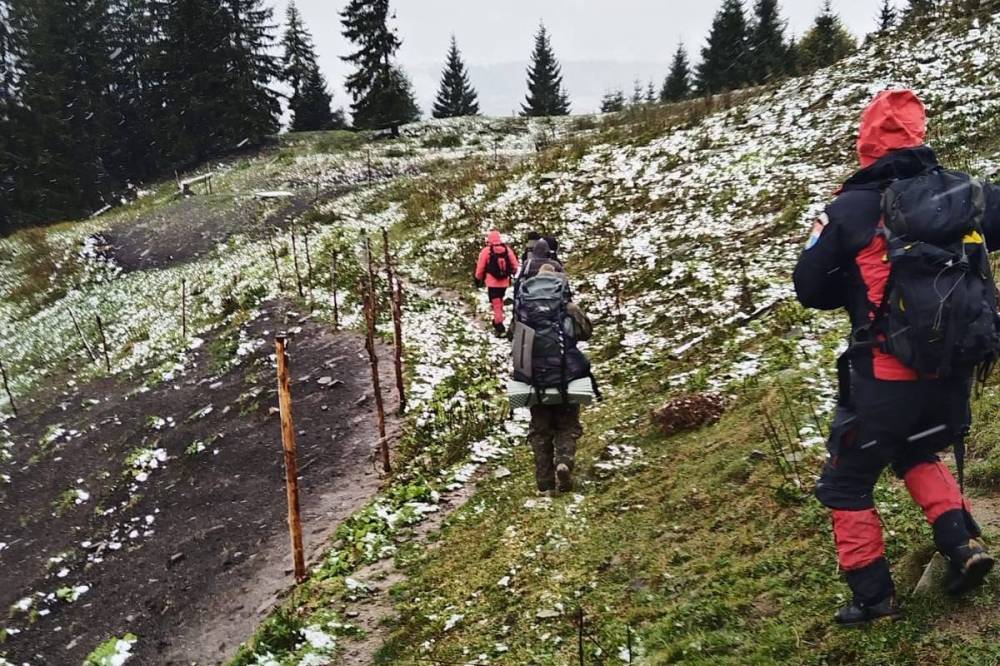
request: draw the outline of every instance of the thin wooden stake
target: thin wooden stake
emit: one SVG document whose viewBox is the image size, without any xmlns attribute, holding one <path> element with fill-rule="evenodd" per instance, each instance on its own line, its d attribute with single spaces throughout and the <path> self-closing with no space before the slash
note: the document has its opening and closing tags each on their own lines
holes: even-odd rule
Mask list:
<svg viewBox="0 0 1000 666">
<path fill-rule="evenodd" d="M 389 447 L 386 435 L 384 406 L 381 391 L 377 351 L 375 337 L 376 310 L 374 292 L 370 282 L 366 285 L 363 277 L 358 283 L 362 294 L 367 333 L 366 340 L 366 349 L 369 355 L 371 368 L 373 389 L 377 410 L 380 444 L 383 466 L 383 471 L 387 474 L 391 472 L 391 465 Z"/>
<path fill-rule="evenodd" d="M 306 282 L 307 286 L 311 290 L 313 283 L 313 266 L 311 260 L 311 255 L 308 229 L 304 233 L 304 239 L 305 251 L 307 266 L 307 278 Z"/>
<path fill-rule="evenodd" d="M 297 247 L 294 223 L 291 227 L 291 237 L 293 258 L 293 262 L 298 292 L 300 298 L 304 298 L 304 292 L 297 254 Z"/>
<path fill-rule="evenodd" d="M 72 308 L 68 308 L 73 325 L 85 348 L 92 362 L 97 363 L 97 358 L 90 344 L 84 335 Z"/>
<path fill-rule="evenodd" d="M 371 152 L 370 147 L 367 151 L 367 168 L 368 182 L 371 183 L 373 179 L 372 167 Z"/>
<path fill-rule="evenodd" d="M 628 662 L 629 666 L 633 665 L 632 629 L 630 625 L 626 625 L 627 631 L 627 650 Z"/>
<path fill-rule="evenodd" d="M 404 414 L 406 410 L 405 384 L 403 372 L 403 356 L 402 307 L 402 286 L 399 277 L 394 270 L 389 244 L 389 238 L 387 230 L 383 227 L 382 232 L 387 277 L 391 295 L 390 297 L 394 328 L 394 361 L 397 391 L 399 400 L 399 414 Z"/>
<path fill-rule="evenodd" d="M 103 354 L 107 372 L 111 373 L 111 366 L 106 335 L 105 334 L 102 320 L 100 315 L 96 315 L 96 320 L 102 344 Z"/>
<path fill-rule="evenodd" d="M 295 583 L 301 584 L 306 578 L 298 487 L 298 467 L 289 372 L 286 351 L 286 336 L 280 335 L 275 338 L 279 401 L 286 479 L 286 490 L 288 509 L 288 519 L 294 566 Z"/>
<path fill-rule="evenodd" d="M 334 328 L 335 330 L 339 329 L 339 314 L 338 291 L 338 258 L 337 251 L 333 249 L 331 260 L 331 285 L 333 304 Z"/>
<path fill-rule="evenodd" d="M 12 392 L 9 386 L 7 371 L 1 359 L 0 362 L 0 376 L 2 376 L 3 383 L 14 417 L 18 417 L 18 414 Z"/>
<path fill-rule="evenodd" d="M 578 623 L 578 639 L 579 661 L 580 666 L 584 666 L 584 615 L 582 607 L 578 607 L 577 619 Z"/>
<path fill-rule="evenodd" d="M 616 313 L 616 325 L 619 341 L 621 342 L 625 339 L 624 321 L 624 317 L 622 313 L 620 284 L 616 275 L 612 280 L 612 285 L 614 290 Z"/>
<path fill-rule="evenodd" d="M 182 279 L 182 302 L 181 307 L 182 329 L 182 335 L 183 339 L 187 340 L 187 296 L 186 279 Z"/>
<path fill-rule="evenodd" d="M 280 292 L 284 291 L 283 283 L 280 271 L 277 249 L 275 245 L 272 231 L 269 225 L 266 225 L 267 234 L 273 260 L 276 278 Z"/>
</svg>

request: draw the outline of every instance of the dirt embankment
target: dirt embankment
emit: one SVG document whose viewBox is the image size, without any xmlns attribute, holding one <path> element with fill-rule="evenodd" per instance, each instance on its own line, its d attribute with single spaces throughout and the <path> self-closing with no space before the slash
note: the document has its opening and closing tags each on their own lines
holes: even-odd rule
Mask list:
<svg viewBox="0 0 1000 666">
<path fill-rule="evenodd" d="M 188 369 L 174 380 L 145 391 L 109 379 L 78 387 L 28 406 L 21 419 L 7 424 L 13 435 L 15 461 L 4 466 L 11 478 L 0 490 L 0 608 L 7 609 L 30 598 L 30 605 L 4 622 L 9 634 L 0 649 L 13 663 L 75 664 L 104 639 L 131 631 L 141 639 L 134 650 L 136 663 L 216 663 L 231 655 L 290 583 L 283 466 L 278 417 L 270 409 L 277 404 L 270 341 L 277 330 L 301 327 L 290 346 L 307 550 L 315 555 L 338 523 L 363 505 L 380 485 L 372 457 L 377 444 L 368 363 L 362 339 L 309 320 L 287 321 L 276 304 L 250 326 L 249 339 L 266 341 L 238 367 L 220 372 L 212 341 L 197 351 Z M 76 601 L 44 596 L 61 589 Z M 381 366 L 388 376 L 392 364 L 387 360 Z"/>
</svg>

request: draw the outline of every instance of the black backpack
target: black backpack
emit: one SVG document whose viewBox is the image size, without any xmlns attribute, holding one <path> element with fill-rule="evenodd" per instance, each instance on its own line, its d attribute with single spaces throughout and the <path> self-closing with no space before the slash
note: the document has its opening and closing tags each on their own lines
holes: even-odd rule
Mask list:
<svg viewBox="0 0 1000 666">
<path fill-rule="evenodd" d="M 572 320 L 567 313 L 567 306 L 570 300 L 570 287 L 564 276 L 554 273 L 541 273 L 522 282 L 515 308 L 515 316 L 518 328 L 525 326 L 533 331 L 531 346 L 531 376 L 515 368 L 514 378 L 538 389 L 559 388 L 565 395 L 569 382 L 592 376 L 590 362 L 577 347 Z"/>
<path fill-rule="evenodd" d="M 944 377 L 978 368 L 984 377 L 1000 353 L 1000 319 L 997 312 L 997 293 L 981 224 L 985 209 L 984 191 L 980 183 L 966 174 L 949 171 L 937 167 L 913 178 L 894 182 L 885 189 L 883 200 L 883 224 L 880 230 L 887 242 L 887 258 L 891 265 L 882 303 L 874 315 L 873 327 L 884 338 L 883 349 L 924 378 Z"/>
<path fill-rule="evenodd" d="M 490 275 L 499 280 L 503 280 L 508 279 L 514 275 L 513 267 L 509 259 L 509 251 L 506 245 L 490 245 L 490 254 L 486 268 L 486 272 Z M 497 251 L 498 247 L 502 250 L 498 255 Z"/>
</svg>

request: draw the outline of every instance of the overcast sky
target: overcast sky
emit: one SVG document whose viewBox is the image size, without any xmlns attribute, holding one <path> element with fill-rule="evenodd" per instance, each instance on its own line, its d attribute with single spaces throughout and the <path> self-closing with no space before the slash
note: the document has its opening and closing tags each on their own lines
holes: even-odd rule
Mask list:
<svg viewBox="0 0 1000 666">
<path fill-rule="evenodd" d="M 426 113 L 434 96 L 450 36 L 454 32 L 482 99 L 485 114 L 508 114 L 517 108 L 524 94 L 523 71 L 533 45 L 532 37 L 541 20 L 551 32 L 554 51 L 566 70 L 566 83 L 576 112 L 592 112 L 603 90 L 615 86 L 631 88 L 633 78 L 662 80 L 678 42 L 683 40 L 696 60 L 721 0 L 500 0 L 393 0 L 392 7 L 398 17 L 395 25 L 404 43 L 398 57 L 413 79 L 422 107 Z M 349 106 L 341 85 L 349 70 L 340 59 L 351 47 L 340 34 L 339 12 L 347 0 L 296 0 L 318 47 L 321 63 L 335 96 L 335 105 Z M 863 35 L 874 27 L 880 0 L 832 0 L 835 9 L 855 35 Z M 811 24 L 823 0 L 784 0 L 780 3 L 791 34 L 801 35 Z M 287 0 L 274 0 L 277 19 L 283 22 Z M 753 0 L 744 0 L 744 6 L 751 7 Z"/>
</svg>

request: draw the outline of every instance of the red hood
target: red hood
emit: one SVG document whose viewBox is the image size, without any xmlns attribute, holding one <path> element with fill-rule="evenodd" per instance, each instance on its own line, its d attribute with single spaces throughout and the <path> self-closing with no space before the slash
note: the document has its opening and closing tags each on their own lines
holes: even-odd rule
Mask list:
<svg viewBox="0 0 1000 666">
<path fill-rule="evenodd" d="M 863 113 L 857 147 L 862 168 L 870 166 L 893 150 L 922 146 L 926 136 L 927 122 L 925 106 L 912 90 L 887 90 L 880 93 Z"/>
<path fill-rule="evenodd" d="M 499 245 L 503 243 L 500 233 L 496 230 L 491 230 L 487 236 L 487 243 L 490 245 Z"/>
</svg>

